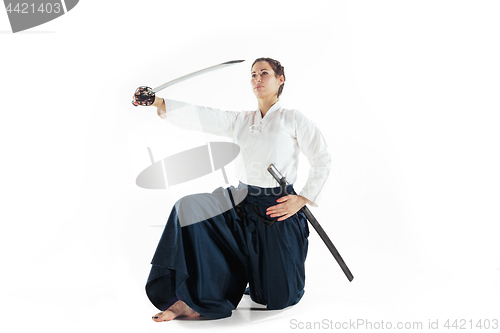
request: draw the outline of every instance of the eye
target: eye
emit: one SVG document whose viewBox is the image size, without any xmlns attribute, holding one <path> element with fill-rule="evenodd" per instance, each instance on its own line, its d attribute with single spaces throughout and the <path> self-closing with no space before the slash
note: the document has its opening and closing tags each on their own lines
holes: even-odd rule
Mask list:
<svg viewBox="0 0 500 333">
<path fill-rule="evenodd" d="M 252 74 L 251 77 L 254 78 L 255 78 L 256 74 Z"/>
<path fill-rule="evenodd" d="M 265 75 L 269 74 L 266 72 L 261 73 L 264 75 Z"/>
</svg>

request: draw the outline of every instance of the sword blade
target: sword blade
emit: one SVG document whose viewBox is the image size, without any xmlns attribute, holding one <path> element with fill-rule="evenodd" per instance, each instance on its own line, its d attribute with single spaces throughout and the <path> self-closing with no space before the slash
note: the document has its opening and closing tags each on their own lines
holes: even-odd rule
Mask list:
<svg viewBox="0 0 500 333">
<path fill-rule="evenodd" d="M 183 76 L 165 83 L 151 90 L 155 93 L 168 87 L 181 82 L 199 75 L 207 73 L 216 70 L 238 63 L 245 61 L 246 60 L 232 60 L 234 61 L 229 61 L 203 69 L 194 72 Z"/>
</svg>

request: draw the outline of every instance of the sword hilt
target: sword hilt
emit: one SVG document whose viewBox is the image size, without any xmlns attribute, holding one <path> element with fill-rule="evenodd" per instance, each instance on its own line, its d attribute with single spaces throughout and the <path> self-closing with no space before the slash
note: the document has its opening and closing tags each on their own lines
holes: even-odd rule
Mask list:
<svg viewBox="0 0 500 333">
<path fill-rule="evenodd" d="M 288 182 L 286 181 L 286 177 L 281 174 L 279 170 L 275 167 L 273 163 L 271 164 L 270 164 L 268 168 L 268 172 L 272 175 L 279 184 L 282 190 L 282 194 L 287 195 L 288 195 L 286 188 L 287 188 Z"/>
<path fill-rule="evenodd" d="M 284 195 L 288 195 L 287 190 L 287 184 L 286 177 L 282 177 L 279 182 L 282 190 L 282 194 Z"/>
<path fill-rule="evenodd" d="M 149 106 L 153 104 L 155 99 L 155 94 L 152 88 L 146 86 L 142 86 L 138 88 L 137 88 L 135 93 L 134 94 L 134 99 L 131 103 L 135 106 L 141 105 L 142 106 Z"/>
</svg>

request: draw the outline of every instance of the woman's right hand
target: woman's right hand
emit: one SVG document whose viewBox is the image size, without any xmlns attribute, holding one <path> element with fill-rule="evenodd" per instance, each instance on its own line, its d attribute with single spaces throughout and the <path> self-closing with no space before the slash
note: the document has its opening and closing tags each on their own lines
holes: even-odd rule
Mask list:
<svg viewBox="0 0 500 333">
<path fill-rule="evenodd" d="M 157 96 L 155 96 L 155 100 L 153 104 L 152 105 L 156 107 L 157 107 L 157 112 L 159 117 L 163 119 L 167 118 L 166 117 L 166 108 L 165 101 L 164 99 Z"/>
</svg>

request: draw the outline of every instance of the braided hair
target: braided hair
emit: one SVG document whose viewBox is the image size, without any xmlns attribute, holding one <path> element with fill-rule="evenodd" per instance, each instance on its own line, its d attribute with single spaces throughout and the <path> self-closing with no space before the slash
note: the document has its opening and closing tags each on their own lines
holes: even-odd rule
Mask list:
<svg viewBox="0 0 500 333">
<path fill-rule="evenodd" d="M 271 58 L 257 58 L 252 65 L 252 69 L 257 62 L 267 62 L 272 68 L 275 74 L 275 77 L 278 78 L 282 75 L 283 75 L 285 81 L 284 65 L 283 67 L 280 62 Z M 277 97 L 279 98 L 283 90 L 284 86 L 284 81 L 280 86 L 278 90 Z"/>
</svg>

